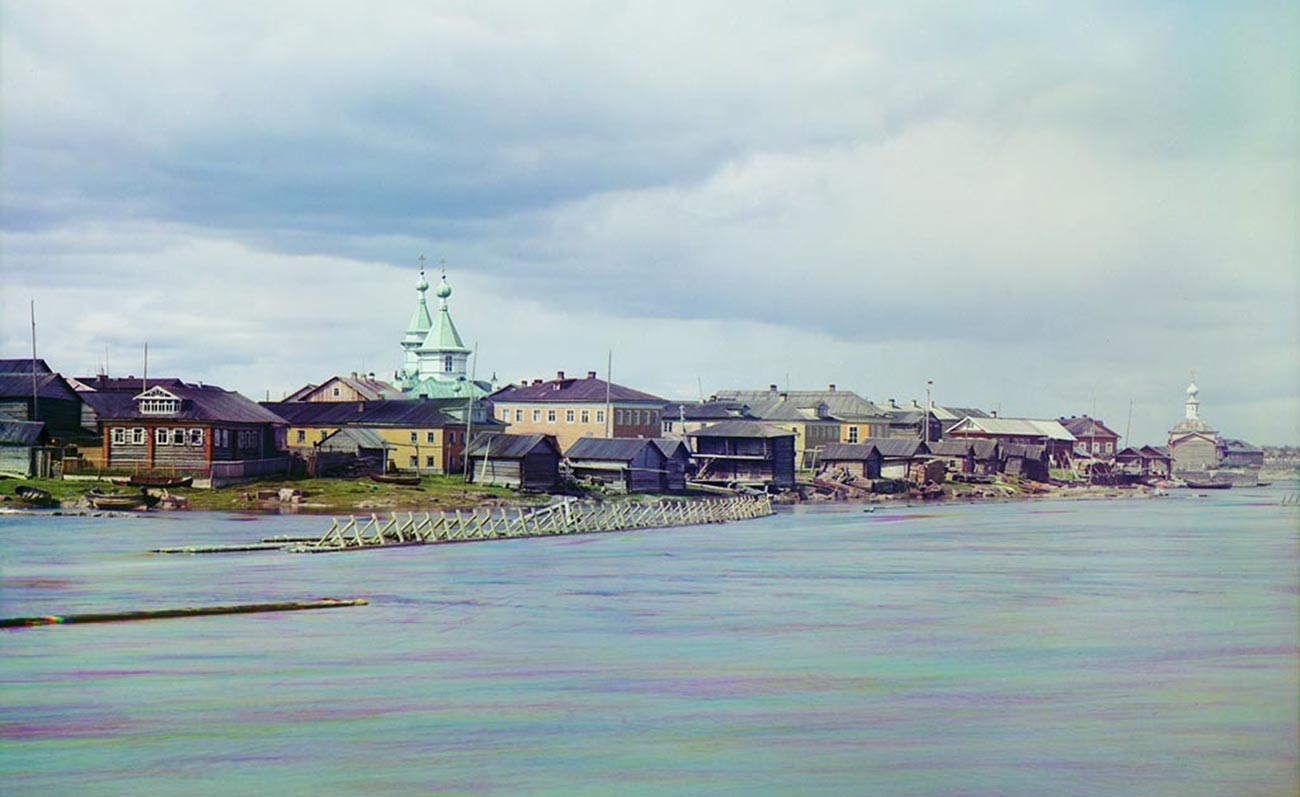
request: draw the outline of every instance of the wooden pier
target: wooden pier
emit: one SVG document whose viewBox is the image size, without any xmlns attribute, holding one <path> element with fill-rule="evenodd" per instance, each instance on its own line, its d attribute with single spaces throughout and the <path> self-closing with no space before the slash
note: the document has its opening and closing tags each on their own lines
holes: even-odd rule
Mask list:
<svg viewBox="0 0 1300 797">
<path fill-rule="evenodd" d="M 761 495 L 691 501 L 629 502 L 596 505 L 570 501 L 536 509 L 499 509 L 399 515 L 383 521 L 375 514 L 361 522 L 354 515 L 342 522 L 336 518 L 323 536 L 313 542 L 285 544 L 284 550 L 297 553 L 337 552 L 389 547 L 617 531 L 716 523 L 765 517 L 774 514 L 770 497 Z"/>
</svg>

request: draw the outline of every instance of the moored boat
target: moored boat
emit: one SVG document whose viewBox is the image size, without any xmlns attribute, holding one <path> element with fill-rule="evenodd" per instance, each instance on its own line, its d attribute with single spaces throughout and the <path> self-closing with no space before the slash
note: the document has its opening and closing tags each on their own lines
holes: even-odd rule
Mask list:
<svg viewBox="0 0 1300 797">
<path fill-rule="evenodd" d="M 20 485 L 15 488 L 15 496 L 27 504 L 38 506 L 54 506 L 58 503 L 52 496 L 50 492 L 41 488 L 34 487 L 27 485 Z"/>
<path fill-rule="evenodd" d="M 1193 489 L 1229 489 L 1234 485 L 1229 481 L 1219 481 L 1215 480 L 1207 481 L 1199 481 L 1185 480 L 1186 486 Z"/>
<path fill-rule="evenodd" d="M 105 493 L 95 489 L 85 495 L 87 500 L 94 508 L 104 510 L 134 510 L 147 509 L 157 504 L 161 500 L 159 496 L 154 496 L 142 491 L 140 494 Z"/>
<path fill-rule="evenodd" d="M 193 483 L 193 477 L 181 477 L 161 475 L 137 474 L 130 477 L 127 482 L 130 486 L 154 488 L 163 488 L 170 489 L 191 487 Z"/>
<path fill-rule="evenodd" d="M 422 478 L 418 475 L 390 474 L 385 474 L 371 473 L 370 478 L 373 482 L 409 486 L 418 486 Z"/>
</svg>

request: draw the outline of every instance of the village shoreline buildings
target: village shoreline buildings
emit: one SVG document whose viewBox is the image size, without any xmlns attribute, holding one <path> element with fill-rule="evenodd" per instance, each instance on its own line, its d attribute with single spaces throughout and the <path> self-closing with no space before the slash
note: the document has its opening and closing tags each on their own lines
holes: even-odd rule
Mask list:
<svg viewBox="0 0 1300 797">
<path fill-rule="evenodd" d="M 674 401 L 599 377 L 596 371 L 504 385 L 474 378 L 470 350 L 450 315 L 451 288 L 444 268 L 435 287 L 426 278 L 421 257 L 416 306 L 397 344 L 401 359 L 390 383 L 371 373 L 336 374 L 302 386 L 279 401 L 258 403 L 220 387 L 177 378 L 95 377 L 64 378 L 40 359 L 0 359 L 0 465 L 17 476 L 98 470 L 159 470 L 190 473 L 212 485 L 282 474 L 349 475 L 388 471 L 446 475 L 464 473 L 476 481 L 547 490 L 570 478 L 620 491 L 679 491 L 691 484 L 724 488 L 791 489 L 803 474 L 842 473 L 871 480 L 931 479 L 938 469 L 967 479 L 1006 473 L 1041 482 L 1072 469 L 1088 478 L 1131 479 L 1178 477 L 1254 484 L 1265 455 L 1261 448 L 1223 436 L 1200 416 L 1199 387 L 1188 386 L 1183 418 L 1171 428 L 1165 446 L 1130 446 L 1102 420 L 1079 414 L 1052 418 L 1011 418 L 977 408 L 888 400 L 881 404 L 831 383 L 825 390 L 721 389 L 705 401 Z M 426 294 L 432 287 L 438 305 L 431 311 Z"/>
</svg>

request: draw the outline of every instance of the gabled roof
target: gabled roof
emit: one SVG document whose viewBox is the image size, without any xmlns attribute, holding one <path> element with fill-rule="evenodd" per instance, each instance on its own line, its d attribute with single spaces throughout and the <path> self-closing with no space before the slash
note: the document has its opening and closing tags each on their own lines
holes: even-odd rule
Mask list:
<svg viewBox="0 0 1300 797">
<path fill-rule="evenodd" d="M 79 394 L 60 375 L 52 373 L 38 373 L 35 378 L 37 397 L 43 399 L 78 400 Z M 0 374 L 0 398 L 30 398 L 33 393 L 33 377 L 30 368 L 26 374 Z"/>
<path fill-rule="evenodd" d="M 640 455 L 647 446 L 655 447 L 652 440 L 643 438 L 638 439 L 585 437 L 577 439 L 565 452 L 565 457 L 569 459 L 621 461 L 629 461 Z M 656 453 L 661 453 L 656 447 Z"/>
<path fill-rule="evenodd" d="M 971 440 L 975 458 L 979 460 L 988 460 L 998 455 L 999 451 L 999 445 L 998 441 L 991 439 L 985 439 L 975 438 Z"/>
<path fill-rule="evenodd" d="M 381 400 L 364 402 L 265 402 L 262 406 L 295 426 L 374 426 L 414 428 L 438 427 L 462 424 L 430 402 L 410 400 Z"/>
<path fill-rule="evenodd" d="M 974 447 L 974 439 L 948 439 L 929 443 L 930 453 L 937 456 L 960 457 L 971 455 Z"/>
<path fill-rule="evenodd" d="M 781 402 L 781 395 L 785 396 L 785 402 L 802 409 L 815 407 L 819 404 L 825 404 L 829 416 L 840 421 L 874 420 L 881 416 L 882 410 L 863 397 L 850 390 L 835 390 L 813 391 L 804 390 L 790 391 L 769 390 L 719 390 L 715 395 L 718 400 L 744 403 L 756 408 L 762 403 Z"/>
<path fill-rule="evenodd" d="M 15 358 L 11 359 L 0 359 L 0 374 L 25 374 L 30 375 L 33 371 L 33 361 L 35 364 L 35 371 L 39 374 L 49 374 L 53 372 L 44 359 L 38 359 L 34 361 L 30 358 Z"/>
<path fill-rule="evenodd" d="M 952 421 L 955 422 L 967 417 L 985 418 L 991 416 L 985 411 L 977 408 L 965 407 L 944 406 L 936 404 L 932 404 L 931 409 L 934 416 L 941 421 L 946 422 Z"/>
<path fill-rule="evenodd" d="M 683 418 L 688 421 L 726 420 L 736 418 L 752 417 L 748 407 L 737 402 L 719 401 L 707 401 L 705 402 L 671 402 L 665 405 L 662 411 L 662 417 L 666 420 L 679 420 Z"/>
<path fill-rule="evenodd" d="M 655 444 L 660 450 L 666 458 L 670 459 L 682 455 L 689 459 L 690 453 L 689 449 L 683 441 L 677 439 L 657 438 L 652 438 L 651 442 Z"/>
<path fill-rule="evenodd" d="M 1046 450 L 1046 446 L 1038 445 L 1015 443 L 1005 443 L 1000 446 L 1002 459 L 1017 457 L 1023 457 L 1031 459 L 1041 459 L 1045 456 Z"/>
<path fill-rule="evenodd" d="M 711 425 L 686 433 L 690 437 L 765 438 L 795 437 L 794 432 L 758 421 L 748 420 L 730 420 Z"/>
<path fill-rule="evenodd" d="M 1100 420 L 1085 416 L 1066 418 L 1061 418 L 1057 421 L 1078 440 L 1083 440 L 1093 437 L 1113 438 L 1118 439 L 1121 435 L 1108 427 Z"/>
<path fill-rule="evenodd" d="M 1074 442 L 1076 438 L 1057 421 L 1011 418 L 979 418 L 967 417 L 953 426 L 948 432 L 955 434 L 965 431 L 976 431 L 998 436 L 1042 437 L 1053 440 Z"/>
<path fill-rule="evenodd" d="M 538 384 L 520 385 L 507 385 L 488 397 L 494 402 L 605 403 L 607 384 L 611 401 L 621 403 L 636 402 L 666 405 L 666 401 L 659 397 L 590 376 L 583 378 L 559 378 Z"/>
<path fill-rule="evenodd" d="M 11 419 L 4 415 L 0 420 L 0 444 L 8 444 L 24 446 L 32 446 L 38 443 L 46 425 L 42 422 L 31 422 Z"/>
<path fill-rule="evenodd" d="M 140 419 L 145 420 L 199 420 L 247 423 L 262 423 L 283 424 L 283 419 L 238 393 L 210 385 L 197 386 L 180 383 L 166 386 L 166 390 L 181 400 L 180 412 L 172 414 L 142 414 L 132 394 L 89 392 L 79 394 L 83 401 L 90 405 L 102 420 Z"/>
<path fill-rule="evenodd" d="M 1229 452 L 1236 453 L 1263 453 L 1263 449 L 1259 447 L 1240 439 L 1223 439 L 1224 446 Z"/>
<path fill-rule="evenodd" d="M 867 438 L 859 442 L 875 446 L 885 458 L 912 458 L 925 455 L 929 452 L 929 448 L 923 441 L 909 437 L 890 437 L 886 438 Z"/>
<path fill-rule="evenodd" d="M 137 394 L 148 388 L 159 386 L 165 387 L 184 386 L 185 382 L 179 378 L 169 377 L 144 379 L 136 376 L 120 377 L 92 376 L 94 377 L 78 377 L 72 380 L 77 386 L 77 391 L 90 390 L 101 392 L 127 392 L 133 394 Z"/>
<path fill-rule="evenodd" d="M 466 457 L 482 457 L 510 459 L 520 459 L 531 453 L 540 445 L 550 448 L 558 457 L 561 453 L 554 437 L 550 435 L 536 434 L 521 435 L 505 434 L 483 434 L 475 437 L 466 453 Z"/>
<path fill-rule="evenodd" d="M 317 447 L 323 450 L 389 449 L 397 447 L 384 440 L 375 429 L 360 427 L 343 427 L 335 431 L 317 443 Z"/>
<path fill-rule="evenodd" d="M 365 376 L 350 376 L 334 375 L 318 385 L 314 384 L 307 384 L 285 397 L 282 401 L 304 401 L 307 397 L 325 389 L 335 382 L 346 386 L 355 392 L 364 400 L 370 401 L 386 399 L 397 399 L 403 394 L 400 390 L 387 382 Z"/>
<path fill-rule="evenodd" d="M 822 446 L 820 457 L 821 461 L 839 461 L 843 460 L 856 461 L 863 461 L 873 458 L 873 455 L 882 456 L 876 446 L 868 443 L 835 443 Z"/>
</svg>

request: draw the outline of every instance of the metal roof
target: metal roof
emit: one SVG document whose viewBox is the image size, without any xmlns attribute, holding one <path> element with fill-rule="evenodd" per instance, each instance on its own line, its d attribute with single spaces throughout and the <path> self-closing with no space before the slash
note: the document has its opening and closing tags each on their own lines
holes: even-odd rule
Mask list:
<svg viewBox="0 0 1300 797">
<path fill-rule="evenodd" d="M 657 438 L 653 438 L 652 441 L 660 450 L 666 458 L 671 459 L 675 457 L 680 453 L 684 453 L 688 459 L 690 455 L 689 449 L 683 441 L 677 439 Z"/>
<path fill-rule="evenodd" d="M 519 435 L 499 433 L 476 436 L 469 447 L 466 457 L 481 457 L 485 455 L 491 458 L 516 459 L 525 457 L 541 445 L 547 446 L 559 456 L 560 450 L 553 436 L 540 434 Z"/>
<path fill-rule="evenodd" d="M 77 394 L 83 401 L 92 407 L 102 420 L 140 419 L 165 421 L 170 420 L 201 420 L 252 423 L 283 424 L 283 419 L 257 403 L 238 393 L 210 385 L 199 386 L 183 384 L 166 386 L 162 388 L 182 400 L 180 410 L 174 414 L 142 414 L 132 394 L 125 392 L 102 393 L 97 391 L 88 391 Z M 151 384 L 151 389 L 160 386 Z"/>
<path fill-rule="evenodd" d="M 584 378 L 560 378 L 526 386 L 509 385 L 500 389 L 490 397 L 494 402 L 603 403 L 606 399 L 606 386 L 609 385 L 609 397 L 612 402 L 625 403 L 633 402 L 654 404 L 662 406 L 668 403 L 662 398 L 589 376 Z"/>
<path fill-rule="evenodd" d="M 678 420 L 683 418 L 687 421 L 726 420 L 735 418 L 752 417 L 748 407 L 740 403 L 720 401 L 707 401 L 705 402 L 672 402 L 665 405 L 662 411 L 662 417 L 666 420 Z"/>
<path fill-rule="evenodd" d="M 1077 439 L 1057 421 L 1047 420 L 1008 418 L 979 418 L 967 417 L 948 430 L 952 433 L 970 430 L 1001 436 L 1044 437 L 1053 440 L 1073 442 Z"/>
<path fill-rule="evenodd" d="M 647 446 L 653 446 L 651 439 L 641 438 L 636 439 L 583 437 L 577 440 L 564 452 L 566 458 L 573 459 L 628 461 L 638 457 Z"/>
<path fill-rule="evenodd" d="M 686 433 L 690 437 L 770 438 L 795 437 L 795 433 L 763 422 L 750 420 L 729 420 Z"/>
<path fill-rule="evenodd" d="M 786 391 L 767 390 L 719 390 L 715 395 L 718 400 L 741 402 L 756 408 L 762 404 L 782 401 L 781 396 L 786 396 L 784 402 L 801 409 L 813 408 L 820 404 L 825 404 L 829 415 L 835 419 L 846 421 L 879 419 L 882 413 L 881 409 L 863 397 L 850 390 L 835 390 L 813 391 L 806 390 Z"/>
<path fill-rule="evenodd" d="M 437 427 L 461 424 L 431 402 L 412 400 L 382 400 L 361 402 L 267 402 L 262 405 L 292 425 L 325 425 L 408 427 Z"/>
<path fill-rule="evenodd" d="M 929 450 L 923 441 L 908 437 L 890 437 L 886 438 L 867 438 L 859 442 L 875 446 L 885 458 L 912 458 L 926 454 Z"/>
<path fill-rule="evenodd" d="M 332 433 L 318 443 L 317 447 L 322 450 L 339 450 L 350 451 L 358 449 L 394 449 L 396 446 L 384 440 L 375 429 L 361 427 L 343 427 Z"/>
<path fill-rule="evenodd" d="M 51 373 L 38 373 L 35 378 L 37 398 L 75 400 L 80 396 L 60 375 Z M 0 397 L 9 398 L 31 398 L 33 391 L 33 377 L 30 368 L 26 374 L 8 374 L 0 373 Z"/>
<path fill-rule="evenodd" d="M 857 443 L 837 443 L 833 444 L 827 444 L 822 447 L 820 458 L 822 462 L 843 460 L 862 461 L 872 458 L 873 453 L 881 456 L 877 447 L 871 444 Z"/>
<path fill-rule="evenodd" d="M 44 422 L 32 422 L 8 419 L 6 415 L 0 422 L 0 444 L 11 444 L 29 446 L 37 444 L 45 426 Z"/>
<path fill-rule="evenodd" d="M 30 375 L 33 371 L 33 362 L 35 362 L 35 372 L 42 374 L 48 374 L 53 372 L 44 359 L 19 358 L 0 359 L 0 374 L 25 374 Z"/>
</svg>

